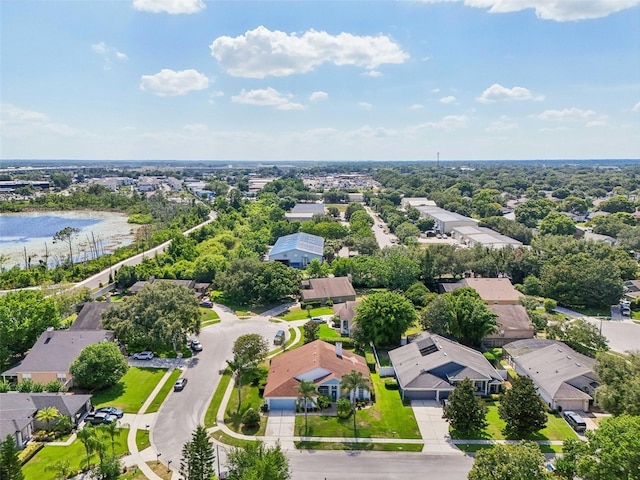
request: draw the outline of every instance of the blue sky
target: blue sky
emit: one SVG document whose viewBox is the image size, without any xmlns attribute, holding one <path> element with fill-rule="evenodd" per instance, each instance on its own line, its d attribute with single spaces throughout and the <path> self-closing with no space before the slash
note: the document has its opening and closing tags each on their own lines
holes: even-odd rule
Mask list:
<svg viewBox="0 0 640 480">
<path fill-rule="evenodd" d="M 57 1 L 3 0 L 0 4 L 0 154 L 2 159 L 123 159 L 308 160 L 435 160 L 438 151 L 442 160 L 640 158 L 640 0 L 570 0 L 274 1 L 131 0 Z"/>
</svg>

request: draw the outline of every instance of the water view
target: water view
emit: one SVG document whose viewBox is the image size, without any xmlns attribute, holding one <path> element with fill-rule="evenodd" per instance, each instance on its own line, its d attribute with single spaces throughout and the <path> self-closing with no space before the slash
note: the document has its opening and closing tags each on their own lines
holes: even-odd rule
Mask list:
<svg viewBox="0 0 640 480">
<path fill-rule="evenodd" d="M 108 212 L 80 211 L 66 211 L 64 212 L 33 212 L 0 215 L 0 253 L 2 257 L 2 268 L 10 268 L 16 265 L 23 267 L 29 262 L 47 261 L 50 266 L 62 262 L 69 254 L 69 245 L 64 242 L 53 242 L 54 235 L 66 227 L 78 228 L 79 232 L 71 244 L 75 261 L 81 261 L 111 252 L 120 246 L 128 245 L 134 240 L 136 226 L 127 223 L 127 215 Z"/>
</svg>

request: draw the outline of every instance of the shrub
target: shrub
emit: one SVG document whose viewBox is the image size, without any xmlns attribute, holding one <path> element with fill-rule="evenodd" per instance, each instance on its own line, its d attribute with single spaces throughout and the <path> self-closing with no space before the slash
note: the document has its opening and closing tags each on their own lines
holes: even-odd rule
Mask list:
<svg viewBox="0 0 640 480">
<path fill-rule="evenodd" d="M 248 408 L 242 417 L 242 422 L 245 426 L 250 427 L 258 425 L 260 422 L 260 413 L 256 410 L 252 408 Z"/>
<path fill-rule="evenodd" d="M 385 388 L 388 390 L 398 390 L 399 388 L 398 382 L 394 379 L 392 378 L 388 378 L 386 379 L 385 380 Z"/>
<path fill-rule="evenodd" d="M 337 414 L 339 418 L 348 418 L 351 414 L 352 410 L 352 406 L 350 401 L 346 398 L 341 398 L 336 402 L 337 408 Z"/>
<path fill-rule="evenodd" d="M 65 386 L 59 381 L 58 380 L 54 380 L 47 383 L 45 386 L 46 391 L 51 393 L 62 392 L 66 390 Z"/>
<path fill-rule="evenodd" d="M 333 306 L 334 304 L 333 300 L 331 299 L 327 299 L 325 303 L 326 306 Z"/>
<path fill-rule="evenodd" d="M 557 306 L 557 301 L 554 300 L 550 298 L 545 298 L 543 302 L 543 304 L 544 308 L 547 313 L 552 313 L 555 309 Z"/>
<path fill-rule="evenodd" d="M 491 352 L 487 352 L 489 351 L 485 352 L 484 351 L 483 355 L 489 362 L 494 363 L 495 361 L 495 355 Z"/>
<path fill-rule="evenodd" d="M 17 384 L 17 391 L 22 393 L 37 392 L 43 392 L 45 387 L 41 384 L 37 383 L 30 379 L 25 379 Z"/>
<path fill-rule="evenodd" d="M 269 406 L 266 402 L 261 405 L 260 410 L 264 413 L 265 413 L 269 411 Z"/>
<path fill-rule="evenodd" d="M 317 405 L 320 410 L 328 408 L 331 406 L 331 398 L 325 395 L 320 395 L 317 400 Z"/>
<path fill-rule="evenodd" d="M 11 387 L 10 383 L 6 381 L 2 380 L 1 382 L 0 380 L 0 393 L 6 393 L 10 391 Z"/>
</svg>

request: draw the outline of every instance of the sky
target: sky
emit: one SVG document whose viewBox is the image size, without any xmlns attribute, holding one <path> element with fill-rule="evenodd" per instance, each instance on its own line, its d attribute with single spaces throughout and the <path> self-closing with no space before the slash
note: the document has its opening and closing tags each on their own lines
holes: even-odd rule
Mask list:
<svg viewBox="0 0 640 480">
<path fill-rule="evenodd" d="M 258 1 L 154 0 L 1 0 L 0 5 L 0 159 L 217 160 L 389 160 L 481 160 L 558 159 L 640 159 L 640 0 L 321 0 Z"/>
</svg>

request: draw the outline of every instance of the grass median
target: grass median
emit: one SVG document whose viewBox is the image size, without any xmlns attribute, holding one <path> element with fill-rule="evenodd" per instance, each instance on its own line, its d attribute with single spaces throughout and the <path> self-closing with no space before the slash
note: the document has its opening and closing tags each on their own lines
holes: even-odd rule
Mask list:
<svg viewBox="0 0 640 480">
<path fill-rule="evenodd" d="M 169 393 L 172 389 L 175 382 L 181 374 L 183 370 L 176 369 L 171 372 L 171 374 L 145 412 L 146 413 L 152 413 L 157 412 Z"/>
</svg>

